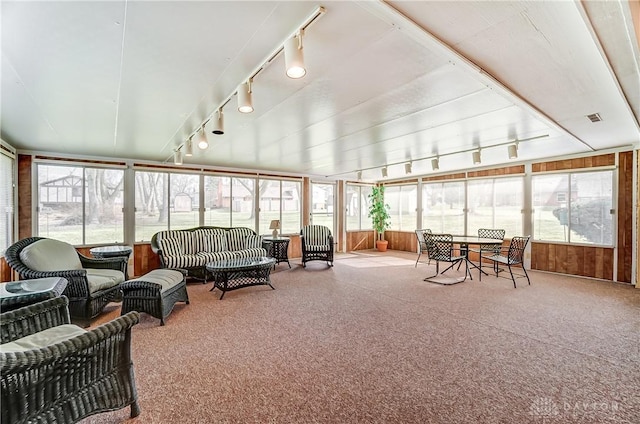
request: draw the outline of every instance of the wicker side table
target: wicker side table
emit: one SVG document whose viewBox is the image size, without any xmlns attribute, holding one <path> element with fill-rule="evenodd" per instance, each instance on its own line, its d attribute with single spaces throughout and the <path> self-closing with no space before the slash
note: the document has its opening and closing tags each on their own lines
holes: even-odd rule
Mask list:
<svg viewBox="0 0 640 424">
<path fill-rule="evenodd" d="M 288 257 L 288 249 L 290 238 L 286 237 L 263 237 L 263 246 L 267 251 L 269 256 L 275 259 L 277 264 L 281 262 L 285 262 L 291 267 Z"/>
<path fill-rule="evenodd" d="M 67 279 L 60 277 L 50 277 L 46 278 L 24 280 L 0 284 L 0 308 L 2 312 L 5 312 L 62 295 L 68 283 Z"/>
</svg>

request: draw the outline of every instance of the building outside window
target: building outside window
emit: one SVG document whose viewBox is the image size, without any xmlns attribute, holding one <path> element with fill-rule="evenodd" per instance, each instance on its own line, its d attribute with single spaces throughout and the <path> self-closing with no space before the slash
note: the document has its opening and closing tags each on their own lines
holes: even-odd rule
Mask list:
<svg viewBox="0 0 640 424">
<path fill-rule="evenodd" d="M 124 169 L 97 168 L 78 166 L 41 164 L 37 164 L 38 198 L 37 216 L 38 228 L 37 232 L 39 236 L 57 239 L 76 245 L 104 243 L 122 243 L 124 239 L 123 212 L 123 195 Z"/>
<path fill-rule="evenodd" d="M 604 245 L 609 246 L 613 244 L 613 180 L 614 174 L 612 170 L 601 171 L 538 175 L 532 176 L 534 239 L 544 241 L 556 241 L 574 243 Z"/>
</svg>

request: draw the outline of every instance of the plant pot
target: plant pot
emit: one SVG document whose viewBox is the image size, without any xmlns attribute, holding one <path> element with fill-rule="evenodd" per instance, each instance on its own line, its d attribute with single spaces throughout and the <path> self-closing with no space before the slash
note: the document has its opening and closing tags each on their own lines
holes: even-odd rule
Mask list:
<svg viewBox="0 0 640 424">
<path fill-rule="evenodd" d="M 388 241 L 384 240 L 377 240 L 376 243 L 376 247 L 378 251 L 383 252 L 387 251 Z"/>
</svg>

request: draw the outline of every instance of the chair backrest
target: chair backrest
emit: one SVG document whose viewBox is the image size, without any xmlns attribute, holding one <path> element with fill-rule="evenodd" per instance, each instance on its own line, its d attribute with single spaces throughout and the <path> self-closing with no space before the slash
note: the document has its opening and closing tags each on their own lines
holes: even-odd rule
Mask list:
<svg viewBox="0 0 640 424">
<path fill-rule="evenodd" d="M 495 229 L 479 228 L 478 231 L 478 237 L 483 238 L 489 238 L 499 240 L 504 240 L 505 233 L 505 229 Z M 502 243 L 497 243 L 495 244 L 487 244 L 482 246 L 481 249 L 483 251 L 491 251 L 499 255 Z"/>
<path fill-rule="evenodd" d="M 531 236 L 524 237 L 518 236 L 514 236 L 511 240 L 508 252 L 508 260 L 509 264 L 519 264 L 523 262 L 523 257 L 524 251 L 529 240 Z"/>
<path fill-rule="evenodd" d="M 428 253 L 428 251 L 424 235 L 424 233 L 431 233 L 433 232 L 429 229 L 416 229 L 415 232 L 417 238 L 418 244 L 419 250 L 420 248 L 421 253 Z"/>
<path fill-rule="evenodd" d="M 303 239 L 303 243 L 308 246 L 313 245 L 326 245 L 330 244 L 329 239 L 331 232 L 329 228 L 325 226 L 319 225 L 307 225 L 302 228 L 300 232 Z"/>
<path fill-rule="evenodd" d="M 425 241 L 428 251 L 429 258 L 438 261 L 451 261 L 453 245 L 453 236 L 450 234 L 440 234 L 426 233 L 425 231 L 424 235 Z"/>
</svg>

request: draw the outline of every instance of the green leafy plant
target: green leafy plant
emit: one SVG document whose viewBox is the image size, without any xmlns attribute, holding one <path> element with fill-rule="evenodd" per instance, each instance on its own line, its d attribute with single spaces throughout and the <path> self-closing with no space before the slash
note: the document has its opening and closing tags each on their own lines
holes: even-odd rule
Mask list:
<svg viewBox="0 0 640 424">
<path fill-rule="evenodd" d="M 372 225 L 377 234 L 378 240 L 384 240 L 384 231 L 390 227 L 390 213 L 389 215 L 390 206 L 384 203 L 384 186 L 377 186 L 372 188 L 372 192 L 368 195 L 369 203 L 369 208 L 368 217 L 372 219 Z"/>
</svg>

